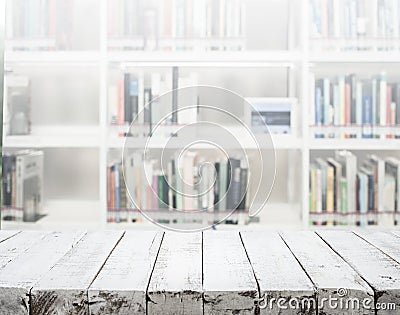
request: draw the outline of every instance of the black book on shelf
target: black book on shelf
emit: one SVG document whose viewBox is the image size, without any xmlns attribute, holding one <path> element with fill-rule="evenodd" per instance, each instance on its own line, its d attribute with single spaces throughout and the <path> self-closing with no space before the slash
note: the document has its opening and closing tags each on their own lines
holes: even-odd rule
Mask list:
<svg viewBox="0 0 400 315">
<path fill-rule="evenodd" d="M 16 156 L 14 155 L 7 154 L 3 156 L 2 165 L 2 188 L 3 192 L 2 197 L 3 195 L 2 205 L 5 206 L 12 206 L 12 188 L 13 190 L 12 183 L 13 171 L 15 171 Z"/>
<path fill-rule="evenodd" d="M 151 111 L 151 107 L 152 93 L 151 88 L 145 88 L 144 91 L 144 123 L 146 124 L 150 124 L 150 128 L 151 126 L 152 118 Z M 151 132 L 151 129 L 150 130 Z"/>
<path fill-rule="evenodd" d="M 214 164 L 216 175 L 215 173 L 216 182 L 215 180 L 214 191 L 214 211 L 217 210 L 219 210 L 219 202 L 220 186 L 219 179 L 218 181 L 220 174 L 220 164 L 221 163 L 217 162 Z"/>
<path fill-rule="evenodd" d="M 248 173 L 248 169 L 246 168 L 242 168 L 240 172 L 240 190 L 239 195 L 240 203 L 237 209 L 244 210 L 246 209 L 246 201 L 247 189 Z"/>
<path fill-rule="evenodd" d="M 400 83 L 396 83 L 392 85 L 392 102 L 395 102 L 396 106 L 396 117 L 395 121 L 398 126 L 400 123 Z"/>
<path fill-rule="evenodd" d="M 239 206 L 240 200 L 240 160 L 233 158 L 229 158 L 227 168 L 228 166 L 227 187 L 227 210 L 235 210 Z"/>
<path fill-rule="evenodd" d="M 173 124 L 177 124 L 178 122 L 178 90 L 179 72 L 178 67 L 173 67 L 172 72 L 172 90 L 173 88 L 172 95 L 172 112 L 171 123 Z"/>
<path fill-rule="evenodd" d="M 130 91 L 130 75 L 129 73 L 125 73 L 124 76 L 124 121 L 131 124 L 133 115 L 133 110 L 131 102 Z"/>
</svg>

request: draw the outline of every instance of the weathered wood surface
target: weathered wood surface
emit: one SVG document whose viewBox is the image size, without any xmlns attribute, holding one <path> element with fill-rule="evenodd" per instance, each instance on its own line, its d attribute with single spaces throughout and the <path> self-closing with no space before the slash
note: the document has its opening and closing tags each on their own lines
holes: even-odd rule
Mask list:
<svg viewBox="0 0 400 315">
<path fill-rule="evenodd" d="M 203 279 L 204 301 L 204 314 L 254 314 L 256 309 L 256 302 L 260 298 L 256 281 L 253 271 L 243 246 L 238 232 L 233 232 L 223 231 L 219 232 L 211 231 L 203 232 Z"/>
<path fill-rule="evenodd" d="M 90 315 L 111 314 L 125 315 L 134 314 L 146 314 L 146 298 L 147 288 L 154 265 L 161 243 L 163 233 L 150 231 L 127 231 L 90 287 L 88 291 Z"/>
<path fill-rule="evenodd" d="M 350 231 L 319 231 L 318 234 L 348 263 L 372 286 L 375 292 L 376 303 L 382 303 L 387 306 L 391 303 L 396 303 L 397 313 L 400 309 L 400 264 L 375 247 L 370 244 L 360 237 Z M 393 314 L 393 310 L 378 309 L 376 314 Z"/>
<path fill-rule="evenodd" d="M 5 230 L 0 230 L 0 243 L 19 233 L 19 231 Z"/>
<path fill-rule="evenodd" d="M 318 304 L 319 314 L 348 314 L 347 310 L 340 307 L 332 308 L 329 304 L 329 299 L 341 299 L 349 302 L 352 298 L 360 300 L 368 299 L 372 305 L 374 300 L 373 291 L 369 285 L 340 257 L 321 239 L 315 233 L 307 231 L 289 232 L 281 233 L 282 237 L 307 274 L 316 287 L 318 294 Z M 374 314 L 373 309 L 369 310 L 368 304 L 366 308 L 362 307 L 358 310 L 354 309 L 352 314 Z"/>
<path fill-rule="evenodd" d="M 28 250 L 36 243 L 42 240 L 46 235 L 51 232 L 35 231 L 24 231 L 17 234 L 10 238 L 6 241 L 0 243 L 0 269 L 4 268 L 10 262 Z"/>
<path fill-rule="evenodd" d="M 122 236 L 124 232 L 116 231 L 108 231 L 104 232 L 89 232 L 67 253 L 55 264 L 53 268 L 40 279 L 33 287 L 31 291 L 31 315 L 48 314 L 74 314 L 78 315 L 89 314 L 87 294 L 87 290 L 100 271 L 102 267 Z"/>
<path fill-rule="evenodd" d="M 166 232 L 163 239 L 148 289 L 148 301 L 147 306 L 148 314 L 203 314 L 202 285 L 202 233 L 188 233 Z"/>
<path fill-rule="evenodd" d="M 71 232 L 38 232 L 0 233 L 4 237 L 0 244 L 0 315 L 19 314 L 89 314 L 93 315 L 110 314 L 316 314 L 316 307 L 319 314 L 375 314 L 400 314 L 400 233 L 362 230 L 353 231 L 313 231 L 276 233 L 268 232 L 255 232 L 209 231 L 201 233 L 180 233 L 147 231 Z M 388 309 L 381 309 L 382 304 Z"/>
<path fill-rule="evenodd" d="M 35 283 L 46 273 L 77 243 L 84 233 L 80 232 L 52 232 L 43 237 L 41 241 L 36 243 L 28 250 L 17 257 L 0 270 L 0 314 L 5 315 L 29 314 L 29 306 L 30 290 Z"/>
<path fill-rule="evenodd" d="M 281 314 L 282 310 L 285 309 L 285 314 L 298 314 L 299 310 L 304 314 L 316 314 L 316 299 L 314 287 L 307 275 L 289 249 L 278 234 L 273 232 L 241 232 L 241 237 L 259 286 L 261 297 L 259 304 L 261 314 Z M 310 307 L 302 308 L 306 300 L 313 300 L 314 304 L 310 303 Z M 297 307 L 297 302 L 301 306 Z"/>
<path fill-rule="evenodd" d="M 363 230 L 359 229 L 355 233 L 368 242 L 395 260 L 400 264 L 400 237 L 390 232 L 378 231 Z"/>
</svg>

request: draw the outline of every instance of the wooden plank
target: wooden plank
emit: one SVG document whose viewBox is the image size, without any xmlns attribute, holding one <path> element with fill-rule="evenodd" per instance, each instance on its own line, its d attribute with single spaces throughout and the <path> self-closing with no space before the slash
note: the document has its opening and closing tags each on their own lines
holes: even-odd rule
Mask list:
<svg viewBox="0 0 400 315">
<path fill-rule="evenodd" d="M 301 314 L 316 314 L 316 299 L 314 287 L 311 281 L 278 233 L 272 232 L 241 232 L 241 238 L 257 280 L 261 296 L 259 306 L 262 314 L 281 314 L 283 310 L 287 314 L 298 314 L 301 309 Z M 310 305 L 309 308 L 302 309 L 300 305 Z M 313 303 L 306 303 L 312 299 Z"/>
<path fill-rule="evenodd" d="M 400 263 L 400 237 L 394 234 L 389 232 L 379 231 L 373 230 L 359 229 L 353 233 L 355 233 L 374 246 L 389 256 L 393 259 Z"/>
<path fill-rule="evenodd" d="M 375 302 L 388 307 L 389 303 L 396 303 L 396 310 L 400 310 L 400 265 L 395 261 L 367 242 L 350 231 L 319 231 L 318 235 L 325 240 L 333 250 L 334 250 L 349 264 L 372 286 L 375 292 Z M 393 310 L 387 310 L 379 309 L 376 314 L 393 314 Z"/>
<path fill-rule="evenodd" d="M 0 269 L 4 268 L 6 265 L 25 252 L 29 249 L 36 243 L 42 240 L 42 239 L 51 232 L 37 231 L 24 231 L 17 234 L 12 237 L 5 242 L 0 243 Z"/>
<path fill-rule="evenodd" d="M 31 291 L 31 315 L 46 314 L 88 314 L 89 310 L 88 305 L 87 290 L 114 248 L 123 235 L 122 231 L 107 231 L 105 232 L 89 232 L 64 256 L 59 260 L 49 272 L 34 285 Z"/>
<path fill-rule="evenodd" d="M 28 303 L 30 290 L 35 282 L 36 282 L 55 265 L 57 261 L 67 253 L 79 240 L 83 236 L 84 232 L 54 232 L 45 236 L 41 241 L 37 243 L 24 253 L 13 260 L 0 270 L 0 314 L 5 315 L 28 314 L 29 310 Z"/>
<path fill-rule="evenodd" d="M 19 231 L 9 230 L 0 230 L 0 243 L 14 236 L 19 233 Z"/>
<path fill-rule="evenodd" d="M 148 314 L 203 314 L 202 287 L 202 237 L 201 233 L 186 233 L 166 232 L 163 239 L 149 284 L 148 291 L 148 295 L 147 310 Z"/>
<path fill-rule="evenodd" d="M 392 231 L 392 233 L 400 237 L 400 231 Z"/>
<path fill-rule="evenodd" d="M 316 287 L 318 295 L 318 314 L 348 314 L 347 306 L 352 309 L 352 314 L 374 314 L 374 310 L 367 306 L 361 305 L 359 309 L 351 307 L 350 302 L 354 299 L 366 301 L 373 307 L 374 294 L 370 286 L 340 257 L 321 239 L 314 232 L 308 231 L 297 231 L 281 233 L 282 237 Z M 330 303 L 334 298 L 344 302 L 341 307 L 334 304 Z"/>
<path fill-rule="evenodd" d="M 111 314 L 125 315 L 132 314 L 146 314 L 146 291 L 160 246 L 163 235 L 163 232 L 147 231 L 127 231 L 88 290 L 90 315 Z"/>
<path fill-rule="evenodd" d="M 255 277 L 238 232 L 222 231 L 207 231 L 203 233 L 203 268 L 204 314 L 254 314 L 256 310 L 256 303 L 259 298 L 259 294 Z"/>
</svg>

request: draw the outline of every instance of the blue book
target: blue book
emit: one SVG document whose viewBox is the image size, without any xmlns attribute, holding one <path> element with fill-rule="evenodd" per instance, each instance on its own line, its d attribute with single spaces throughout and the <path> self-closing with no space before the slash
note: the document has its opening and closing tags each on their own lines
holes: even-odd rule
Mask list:
<svg viewBox="0 0 400 315">
<path fill-rule="evenodd" d="M 372 125 L 373 127 L 372 116 L 372 97 L 370 96 L 363 96 L 362 107 L 363 111 L 362 118 L 362 138 L 372 138 L 373 134 Z"/>
<path fill-rule="evenodd" d="M 322 122 L 322 98 L 322 91 L 320 87 L 316 87 L 315 90 L 315 125 L 317 126 L 321 126 Z M 315 134 L 315 138 L 323 138 L 323 134 Z"/>
</svg>

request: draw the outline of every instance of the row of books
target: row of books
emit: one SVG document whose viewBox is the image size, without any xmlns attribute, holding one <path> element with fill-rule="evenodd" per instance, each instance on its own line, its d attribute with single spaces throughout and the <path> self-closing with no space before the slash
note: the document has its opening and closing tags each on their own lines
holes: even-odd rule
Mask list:
<svg viewBox="0 0 400 315">
<path fill-rule="evenodd" d="M 22 221 L 35 221 L 41 213 L 43 189 L 43 151 L 24 150 L 9 154 L 7 153 L 3 155 L 2 166 L 2 204 L 1 215 L 3 220 Z"/>
<path fill-rule="evenodd" d="M 400 0 L 367 0 L 363 1 L 351 0 L 310 0 L 310 33 L 312 38 L 349 39 L 398 39 L 400 32 L 400 25 L 399 21 L 400 13 Z M 346 49 L 370 49 L 375 47 L 361 46 L 355 46 L 359 42 L 354 42 Z M 377 47 L 379 49 L 386 49 L 391 46 L 383 47 Z"/>
<path fill-rule="evenodd" d="M 368 79 L 362 80 L 354 74 L 346 75 L 340 75 L 333 78 L 327 77 L 316 79 L 312 75 L 310 84 L 311 92 L 311 102 L 314 106 L 311 107 L 311 125 L 317 126 L 338 126 L 336 127 L 351 126 L 360 129 L 362 133 L 352 132 L 344 134 L 328 132 L 323 133 L 323 127 L 315 133 L 315 138 L 330 137 L 348 137 L 353 138 L 360 136 L 363 138 L 394 138 L 400 136 L 397 132 L 394 134 L 390 131 L 381 132 L 381 127 L 392 127 L 400 124 L 400 83 L 388 83 L 385 72 Z"/>
<path fill-rule="evenodd" d="M 334 157 L 326 158 L 316 158 L 310 166 L 310 212 L 312 224 L 317 225 L 354 224 L 362 226 L 369 225 L 381 225 L 388 226 L 397 224 L 394 215 L 400 211 L 400 160 L 393 157 L 383 159 L 375 155 L 370 155 L 357 167 L 357 158 L 351 151 L 336 151 Z"/>
<path fill-rule="evenodd" d="M 22 0 L 7 1 L 6 10 L 6 38 L 13 40 L 21 40 L 21 44 L 11 42 L 6 45 L 15 50 L 22 50 L 30 46 L 23 43 L 24 40 L 35 40 L 38 46 L 29 48 L 44 49 L 67 49 L 70 45 L 70 36 L 72 32 L 73 14 L 73 1 L 65 0 L 32 0 L 30 1 Z"/>
<path fill-rule="evenodd" d="M 30 133 L 31 129 L 31 109 L 30 105 L 31 87 L 29 77 L 21 75 L 6 75 L 4 78 L 4 95 L 3 104 L 4 102 L 3 111 L 3 130 L 6 135 L 25 135 Z"/>
<path fill-rule="evenodd" d="M 243 41 L 238 41 L 235 45 L 224 44 L 223 39 L 239 39 L 244 36 L 245 18 L 245 5 L 243 0 L 163 0 L 146 2 L 141 0 L 108 0 L 108 31 L 110 48 L 146 50 L 181 50 L 204 49 L 209 50 L 232 49 L 238 50 L 243 49 Z M 210 39 L 220 40 L 214 43 L 210 42 Z"/>
<path fill-rule="evenodd" d="M 197 85 L 197 74 L 193 72 L 186 76 L 179 76 L 178 68 L 174 67 L 172 72 L 164 73 L 155 72 L 151 73 L 125 73 L 123 77 L 115 84 L 110 85 L 108 91 L 108 100 L 110 123 L 119 125 L 130 124 L 134 121 L 137 124 L 146 124 L 157 123 L 164 118 L 164 114 L 171 113 L 171 116 L 163 120 L 163 123 L 170 124 L 182 124 L 194 122 L 196 121 L 197 114 L 196 110 L 178 112 L 178 98 L 180 93 L 175 89 Z M 193 104 L 197 104 L 197 95 L 192 95 L 193 99 Z M 167 93 L 167 96 L 161 96 Z"/>
<path fill-rule="evenodd" d="M 135 152 L 125 160 L 124 164 L 120 162 L 111 164 L 107 170 L 107 176 L 108 188 L 107 192 L 109 213 L 116 213 L 115 221 L 119 222 L 122 218 L 118 217 L 118 213 L 123 213 L 127 209 L 140 209 L 146 213 L 163 212 L 175 209 L 184 210 L 181 215 L 185 217 L 185 212 L 197 214 L 199 210 L 211 213 L 228 213 L 234 210 L 245 211 L 248 207 L 248 184 L 250 175 L 245 160 L 236 158 L 222 158 L 209 163 L 196 151 L 188 151 L 179 159 L 178 153 L 168 161 L 167 170 L 162 171 L 158 160 L 143 160 L 141 153 Z"/>
</svg>

